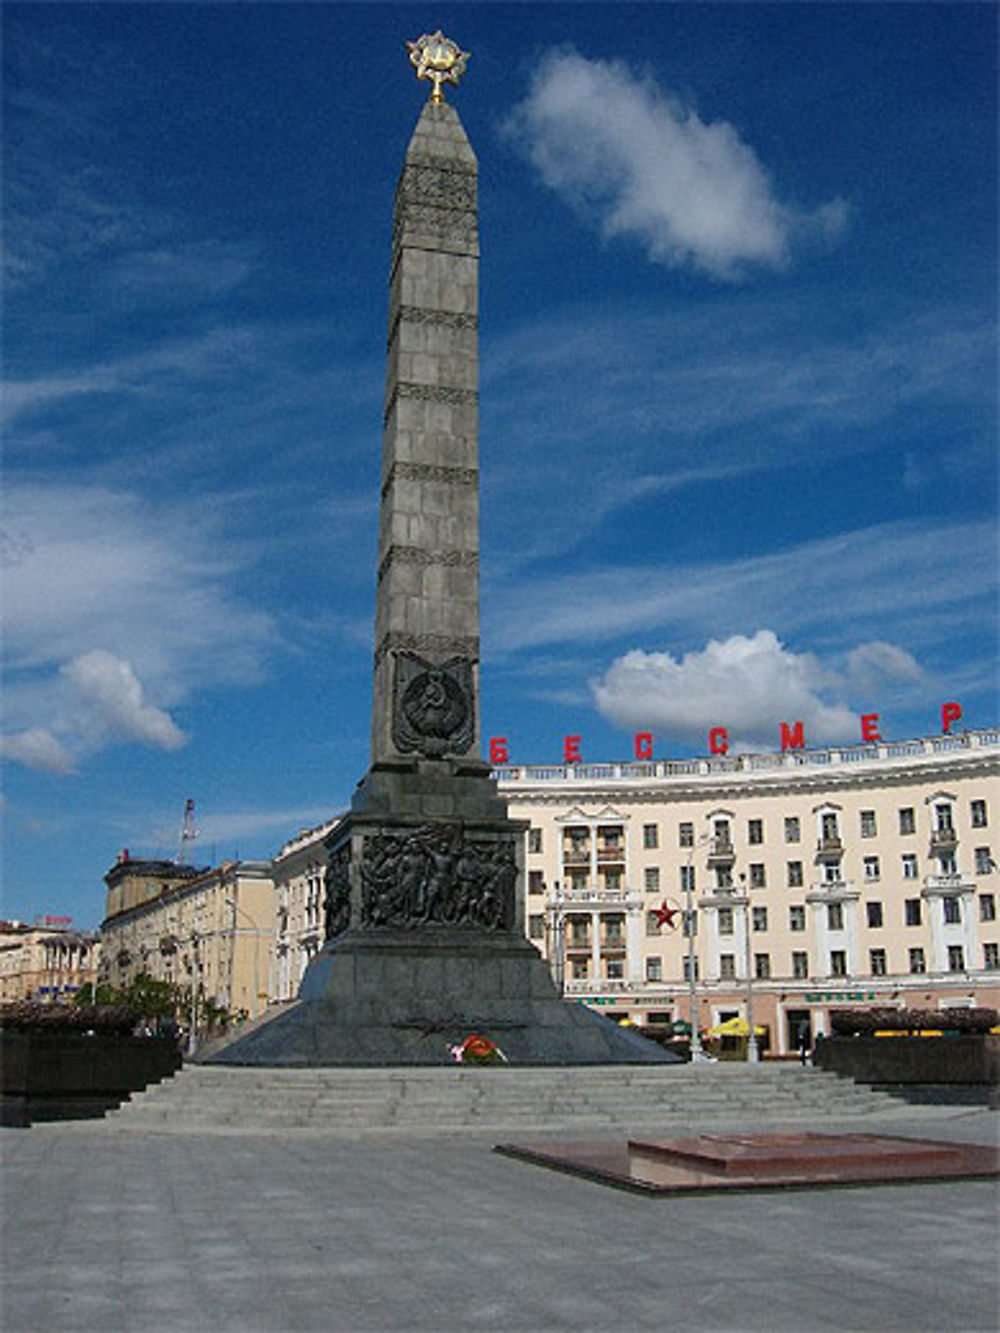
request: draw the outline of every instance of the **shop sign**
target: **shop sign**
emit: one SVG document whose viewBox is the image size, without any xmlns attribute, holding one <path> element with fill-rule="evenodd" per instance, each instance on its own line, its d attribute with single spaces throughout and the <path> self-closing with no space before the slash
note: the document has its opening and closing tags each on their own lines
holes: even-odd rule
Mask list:
<svg viewBox="0 0 1000 1333">
<path fill-rule="evenodd" d="M 805 993 L 804 1000 L 809 1003 L 874 1001 L 877 993 L 872 991 L 867 992 L 859 991 L 857 992 L 825 992 Z"/>
</svg>

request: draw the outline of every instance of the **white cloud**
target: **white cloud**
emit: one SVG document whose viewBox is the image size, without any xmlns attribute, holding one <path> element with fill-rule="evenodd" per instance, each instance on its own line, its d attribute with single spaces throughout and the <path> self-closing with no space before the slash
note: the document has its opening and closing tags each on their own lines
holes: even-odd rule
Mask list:
<svg viewBox="0 0 1000 1333">
<path fill-rule="evenodd" d="M 74 761 L 68 750 L 45 728 L 38 727 L 26 730 L 14 735 L 0 737 L 0 756 L 9 761 L 21 763 L 31 768 L 65 775 L 75 770 Z"/>
<path fill-rule="evenodd" d="M 912 683 L 921 681 L 924 676 L 923 669 L 911 654 L 895 645 L 882 641 L 874 641 L 858 645 L 847 654 L 847 674 L 853 686 L 863 690 L 875 688 L 886 682 Z"/>
<path fill-rule="evenodd" d="M 750 638 L 737 634 L 724 641 L 711 640 L 703 650 L 676 658 L 668 654 L 633 650 L 616 660 L 601 679 L 591 683 L 597 709 L 616 725 L 664 730 L 672 736 L 686 740 L 702 739 L 714 725 L 726 725 L 734 748 L 773 743 L 781 722 L 803 721 L 808 742 L 831 742 L 857 736 L 857 715 L 845 703 L 823 697 L 836 683 L 813 655 L 796 653 L 784 647 L 772 630 L 760 630 Z"/>
<path fill-rule="evenodd" d="M 247 606 L 234 587 L 253 550 L 237 546 L 214 520 L 180 501 L 158 502 L 131 492 L 91 485 L 8 485 L 5 494 L 5 637 L 7 757 L 58 771 L 68 771 L 78 759 L 106 745 L 125 741 L 173 749 L 185 738 L 167 710 L 199 692 L 233 684 L 246 685 L 262 679 L 266 654 L 277 640 L 270 617 Z"/>
<path fill-rule="evenodd" d="M 643 243 L 652 259 L 672 266 L 689 265 L 726 280 L 738 279 L 748 263 L 776 267 L 786 264 L 794 245 L 809 234 L 828 240 L 841 232 L 846 220 L 846 205 L 836 199 L 809 213 L 778 201 L 768 172 L 734 126 L 724 121 L 704 122 L 694 109 L 619 63 L 587 59 L 572 50 L 550 53 L 537 70 L 529 94 L 510 117 L 509 131 L 522 145 L 547 185 L 586 211 L 596 212 L 607 235 L 631 235 Z"/>
<path fill-rule="evenodd" d="M 93 744 L 103 741 L 136 741 L 168 750 L 180 748 L 187 739 L 166 712 L 145 702 L 143 688 L 130 663 L 102 650 L 95 650 L 74 659 L 61 667 L 61 674 L 69 684 L 80 706 L 79 729 Z"/>
</svg>

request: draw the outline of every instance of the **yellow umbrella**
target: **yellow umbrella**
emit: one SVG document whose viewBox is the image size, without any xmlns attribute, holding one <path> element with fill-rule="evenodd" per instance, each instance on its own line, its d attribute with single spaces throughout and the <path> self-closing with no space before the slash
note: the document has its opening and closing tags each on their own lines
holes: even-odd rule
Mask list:
<svg viewBox="0 0 1000 1333">
<path fill-rule="evenodd" d="M 745 1018 L 737 1016 L 726 1021 L 708 1030 L 708 1037 L 724 1036 L 747 1037 L 749 1033 L 749 1025 Z M 755 1024 L 755 1035 L 761 1036 L 766 1034 L 766 1028 Z"/>
</svg>

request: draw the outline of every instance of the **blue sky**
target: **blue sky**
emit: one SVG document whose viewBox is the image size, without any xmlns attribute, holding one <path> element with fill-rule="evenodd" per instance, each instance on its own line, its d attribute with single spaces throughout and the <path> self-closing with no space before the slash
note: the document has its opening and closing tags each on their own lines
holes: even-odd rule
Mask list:
<svg viewBox="0 0 1000 1333">
<path fill-rule="evenodd" d="M 198 803 L 198 860 L 261 856 L 345 805 L 368 760 L 376 510 L 392 189 L 427 89 L 414 80 L 402 42 L 441 27 L 473 55 L 455 101 L 480 160 L 484 736 L 505 735 L 515 763 L 557 762 L 570 732 L 590 760 L 631 757 L 633 731 L 652 730 L 658 756 L 706 753 L 708 726 L 728 724 L 734 748 L 776 748 L 778 721 L 803 719 L 810 744 L 858 740 L 860 713 L 878 711 L 887 738 L 937 731 L 942 700 L 961 700 L 966 726 L 996 724 L 996 16 L 991 5 L 479 5 L 5 5 L 5 67 L 4 906 L 6 917 L 62 912 L 93 926 L 103 913 L 103 875 L 119 850 L 174 855 L 186 797 Z"/>
</svg>

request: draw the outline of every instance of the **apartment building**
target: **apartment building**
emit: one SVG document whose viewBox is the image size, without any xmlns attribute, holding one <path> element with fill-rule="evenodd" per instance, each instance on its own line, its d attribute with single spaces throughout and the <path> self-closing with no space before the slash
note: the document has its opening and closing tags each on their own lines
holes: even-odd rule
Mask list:
<svg viewBox="0 0 1000 1333">
<path fill-rule="evenodd" d="M 525 891 L 527 934 L 548 958 L 565 994 L 643 1026 L 691 1017 L 693 975 L 698 1022 L 703 1030 L 752 1010 L 766 1049 L 779 1055 L 793 1050 L 800 1026 L 828 1032 L 831 1008 L 855 1004 L 944 1007 L 1000 1003 L 1000 926 L 997 919 L 1000 732 L 994 730 L 832 749 L 671 761 L 500 768 L 497 773 L 512 816 L 528 820 Z"/>
<path fill-rule="evenodd" d="M 207 870 L 163 861 L 135 860 L 124 852 L 106 876 L 106 915 L 100 929 L 102 952 L 100 980 L 116 987 L 126 986 L 141 973 L 191 989 L 193 979 L 197 994 L 230 1013 L 257 1017 L 269 1001 L 275 931 L 275 890 L 269 862 L 228 861 Z"/>
<path fill-rule="evenodd" d="M 57 1003 L 71 1000 L 82 986 L 94 981 L 97 974 L 99 943 L 95 933 L 75 930 L 68 918 L 48 917 L 32 923 L 0 921 L 0 1003 L 28 1000 Z"/>
</svg>

